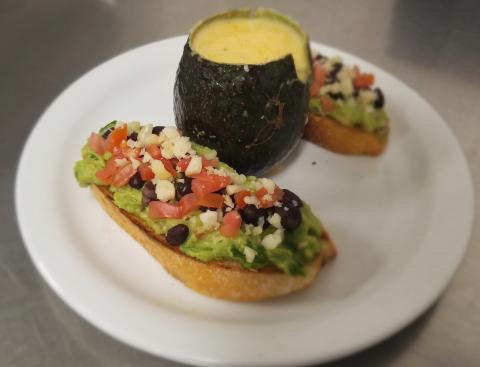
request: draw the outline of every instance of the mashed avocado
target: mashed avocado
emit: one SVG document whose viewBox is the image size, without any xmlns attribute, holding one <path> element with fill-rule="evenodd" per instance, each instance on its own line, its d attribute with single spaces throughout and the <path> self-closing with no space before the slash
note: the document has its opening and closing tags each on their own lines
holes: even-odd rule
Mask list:
<svg viewBox="0 0 480 367">
<path fill-rule="evenodd" d="M 310 110 L 314 113 L 320 115 L 325 115 L 331 117 L 347 127 L 359 127 L 370 133 L 374 132 L 380 134 L 384 133 L 388 123 L 388 117 L 383 108 L 378 110 L 377 109 L 370 111 L 363 105 L 359 102 L 350 100 L 342 104 L 336 103 L 335 110 L 327 112 L 323 111 L 320 100 L 316 98 L 310 98 Z"/>
<path fill-rule="evenodd" d="M 188 225 L 190 233 L 186 241 L 180 246 L 180 250 L 190 256 L 205 262 L 214 260 L 233 261 L 240 263 L 243 267 L 253 270 L 257 270 L 269 266 L 274 266 L 293 276 L 304 275 L 304 265 L 312 260 L 320 251 L 322 244 L 320 237 L 323 231 L 322 225 L 311 211 L 309 206 L 304 203 L 301 209 L 302 221 L 299 227 L 292 231 L 285 231 L 285 241 L 274 249 L 266 249 L 261 243 L 263 238 L 275 230 L 270 226 L 265 228 L 260 235 L 246 234 L 243 228 L 236 237 L 230 238 L 224 237 L 217 231 L 203 232 L 203 225 L 199 217 L 200 211 L 194 211 L 182 219 L 162 219 L 154 220 L 149 217 L 146 209 L 142 209 L 142 191 L 128 186 L 119 188 L 109 187 L 113 194 L 114 203 L 120 208 L 138 217 L 157 234 L 164 234 L 172 227 L 181 223 Z M 109 157 L 108 155 L 100 156 L 94 152 L 86 145 L 82 150 L 82 160 L 76 162 L 74 169 L 75 177 L 82 187 L 91 184 L 102 185 L 95 175 L 97 171 L 104 168 Z M 246 246 L 257 253 L 252 261 L 247 261 L 245 253 Z M 201 154 L 207 153 L 209 149 L 195 144 L 194 149 Z M 245 183 L 245 187 L 254 186 L 255 177 L 248 176 Z"/>
</svg>

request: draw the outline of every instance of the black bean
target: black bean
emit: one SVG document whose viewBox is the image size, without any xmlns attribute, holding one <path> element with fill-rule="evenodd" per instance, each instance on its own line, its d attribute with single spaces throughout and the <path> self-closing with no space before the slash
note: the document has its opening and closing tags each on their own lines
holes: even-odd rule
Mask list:
<svg viewBox="0 0 480 367">
<path fill-rule="evenodd" d="M 281 202 L 284 206 L 291 207 L 295 207 L 299 208 L 303 206 L 303 202 L 302 201 L 296 194 L 291 191 L 287 189 L 283 189 L 284 194 Z"/>
<path fill-rule="evenodd" d="M 293 230 L 299 227 L 300 223 L 301 225 L 302 218 L 300 210 L 296 207 L 291 207 L 284 206 L 280 207 L 275 207 L 274 212 L 280 215 L 282 227 L 286 230 Z"/>
<path fill-rule="evenodd" d="M 149 181 L 144 185 L 142 192 L 143 190 L 143 195 L 152 199 L 156 199 L 156 194 L 155 190 L 156 188 L 153 182 Z"/>
<path fill-rule="evenodd" d="M 189 233 L 189 229 L 187 225 L 183 224 L 179 224 L 169 229 L 166 234 L 166 240 L 170 245 L 175 246 L 181 245 L 181 244 L 185 242 L 188 237 Z"/>
<path fill-rule="evenodd" d="M 154 128 L 153 126 L 152 133 L 152 134 L 159 135 L 164 128 L 164 126 L 155 126 Z"/>
<path fill-rule="evenodd" d="M 344 95 L 340 92 L 338 93 L 328 92 L 328 95 L 334 100 L 342 99 L 343 100 L 345 99 Z"/>
<path fill-rule="evenodd" d="M 137 141 L 138 135 L 138 133 L 136 132 L 132 132 L 128 137 L 128 139 L 130 139 L 134 141 Z"/>
<path fill-rule="evenodd" d="M 374 107 L 378 109 L 380 109 L 384 106 L 385 102 L 384 94 L 383 93 L 380 88 L 375 88 L 374 91 L 376 94 L 376 98 L 374 102 Z"/>
<path fill-rule="evenodd" d="M 129 185 L 134 188 L 139 189 L 140 189 L 143 187 L 144 183 L 144 181 L 142 180 L 139 172 L 138 172 L 134 174 L 129 181 Z"/>
<path fill-rule="evenodd" d="M 266 209 L 258 208 L 254 205 L 249 204 L 244 207 L 244 208 L 240 210 L 240 214 L 242 218 L 243 221 L 248 224 L 257 225 L 261 217 L 265 218 L 266 220 L 267 214 Z"/>
<path fill-rule="evenodd" d="M 155 190 L 155 186 L 151 181 L 147 181 L 143 187 L 142 192 L 142 208 L 145 208 L 150 202 L 151 201 L 158 199 L 157 198 Z"/>
<path fill-rule="evenodd" d="M 191 186 L 192 178 L 186 177 L 185 177 L 183 182 L 176 181 L 174 184 L 175 188 L 175 194 L 176 200 L 180 200 L 183 196 L 193 192 L 192 191 Z"/>
<path fill-rule="evenodd" d="M 105 139 L 107 139 L 110 134 L 114 129 L 115 128 L 111 128 L 109 129 L 102 134 L 102 137 Z"/>
<path fill-rule="evenodd" d="M 326 84 L 331 84 L 339 81 L 338 76 L 339 71 L 342 69 L 343 65 L 342 63 L 337 63 L 335 64 L 334 64 L 330 72 L 327 74 L 326 79 Z"/>
</svg>

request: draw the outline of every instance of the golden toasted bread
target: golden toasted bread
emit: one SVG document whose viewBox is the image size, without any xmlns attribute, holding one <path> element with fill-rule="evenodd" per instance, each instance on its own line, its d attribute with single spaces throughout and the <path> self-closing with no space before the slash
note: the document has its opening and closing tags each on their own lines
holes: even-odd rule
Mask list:
<svg viewBox="0 0 480 367">
<path fill-rule="evenodd" d="M 383 152 L 387 144 L 388 136 L 381 137 L 377 134 L 367 132 L 359 128 L 354 128 L 345 126 L 331 118 L 324 116 L 320 116 L 310 113 L 308 122 L 304 130 L 304 138 L 327 149 L 338 153 L 352 155 L 378 155 Z"/>
<path fill-rule="evenodd" d="M 303 289 L 312 283 L 317 273 L 321 267 L 336 256 L 336 248 L 326 233 L 323 238 L 325 244 L 317 257 L 309 264 L 305 266 L 305 276 L 292 277 L 274 268 L 263 269 L 259 271 L 246 270 L 236 263 L 215 261 L 207 262 L 201 262 L 183 253 L 176 247 L 169 245 L 161 235 L 157 235 L 134 216 L 117 207 L 113 202 L 109 190 L 105 187 L 90 185 L 93 193 L 107 213 L 128 233 L 144 247 L 155 259 L 161 263 L 168 272 L 192 289 L 207 296 L 229 300 L 240 301 L 254 301 L 281 296 Z"/>
</svg>

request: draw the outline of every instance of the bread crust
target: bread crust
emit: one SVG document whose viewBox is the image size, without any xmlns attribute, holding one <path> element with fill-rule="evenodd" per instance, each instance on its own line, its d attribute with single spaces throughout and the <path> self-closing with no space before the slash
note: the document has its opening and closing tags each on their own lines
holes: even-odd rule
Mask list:
<svg viewBox="0 0 480 367">
<path fill-rule="evenodd" d="M 387 144 L 388 136 L 381 137 L 374 133 L 370 133 L 358 128 L 354 128 L 345 126 L 330 117 L 324 116 L 319 116 L 309 112 L 309 118 L 304 130 L 304 138 L 327 149 L 338 153 L 350 155 L 371 155 L 375 156 L 381 154 L 384 150 Z"/>
<path fill-rule="evenodd" d="M 320 254 L 310 263 L 305 266 L 306 276 L 302 277 L 292 277 L 276 269 L 271 268 L 259 271 L 253 271 L 243 268 L 236 263 L 213 261 L 206 263 L 195 259 L 181 252 L 178 248 L 168 245 L 163 236 L 156 235 L 133 216 L 119 208 L 114 204 L 107 188 L 94 185 L 90 185 L 92 192 L 104 209 L 117 223 L 149 252 L 169 273 L 192 289 L 207 296 L 234 301 L 253 301 L 282 296 L 303 289 L 312 283 L 320 268 L 335 257 L 337 252 L 335 246 L 327 234 L 324 237 L 326 245 L 322 247 Z"/>
</svg>

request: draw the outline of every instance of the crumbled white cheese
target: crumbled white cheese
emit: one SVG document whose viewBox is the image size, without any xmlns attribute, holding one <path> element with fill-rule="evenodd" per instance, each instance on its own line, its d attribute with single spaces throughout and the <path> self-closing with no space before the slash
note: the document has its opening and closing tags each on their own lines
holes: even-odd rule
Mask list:
<svg viewBox="0 0 480 367">
<path fill-rule="evenodd" d="M 284 235 L 284 231 L 281 229 L 277 229 L 274 233 L 266 235 L 262 240 L 262 245 L 267 249 L 274 249 L 279 245 L 280 245 L 283 240 Z"/>
<path fill-rule="evenodd" d="M 254 227 L 253 225 L 249 224 L 245 224 L 244 227 L 244 231 L 246 235 L 250 235 L 251 234 Z"/>
<path fill-rule="evenodd" d="M 147 152 L 144 152 L 142 160 L 143 163 L 147 163 L 153 160 L 152 156 Z"/>
<path fill-rule="evenodd" d="M 137 142 L 138 142 L 145 146 L 145 141 L 151 134 L 152 136 L 152 130 L 153 126 L 152 124 L 148 124 L 143 126 L 137 136 Z"/>
<path fill-rule="evenodd" d="M 268 219 L 267 219 L 270 224 L 276 228 L 279 229 L 283 228 L 281 222 L 281 218 L 279 214 L 278 213 L 274 213 L 274 214 L 268 217 Z"/>
<path fill-rule="evenodd" d="M 166 141 L 161 144 L 161 152 L 163 157 L 167 159 L 172 159 L 174 156 L 174 145 L 172 141 Z"/>
<path fill-rule="evenodd" d="M 175 181 L 182 183 L 186 182 L 185 181 L 185 179 L 181 178 L 179 178 Z"/>
<path fill-rule="evenodd" d="M 180 137 L 176 139 L 175 139 L 173 143 L 173 155 L 178 159 L 184 158 L 188 152 L 191 148 L 191 143 L 188 138 L 189 137 Z"/>
<path fill-rule="evenodd" d="M 336 83 L 330 84 L 329 87 L 329 91 L 333 93 L 337 93 L 341 92 L 341 84 L 337 82 Z"/>
<path fill-rule="evenodd" d="M 338 55 L 335 56 L 330 59 L 332 63 L 333 64 L 337 64 L 342 63 L 342 57 Z"/>
<path fill-rule="evenodd" d="M 249 67 L 246 63 L 244 66 L 244 71 L 247 72 L 249 71 Z"/>
<path fill-rule="evenodd" d="M 250 232 L 254 235 L 260 235 L 263 231 L 263 223 L 262 225 L 258 224 L 260 225 L 255 226 L 252 228 L 252 232 Z"/>
<path fill-rule="evenodd" d="M 156 187 L 155 191 L 158 199 L 164 202 L 166 202 L 175 198 L 175 188 L 173 184 L 173 183 L 167 180 L 156 180 Z"/>
<path fill-rule="evenodd" d="M 178 131 L 175 127 L 170 126 L 166 126 L 162 131 L 160 135 L 163 135 L 164 138 L 168 140 L 174 140 L 180 137 L 180 135 Z"/>
<path fill-rule="evenodd" d="M 195 156 L 193 157 L 192 157 L 185 171 L 186 176 L 192 176 L 200 173 L 202 169 L 202 160 L 200 156 Z"/>
<path fill-rule="evenodd" d="M 134 121 L 127 123 L 128 134 L 131 134 L 133 132 L 137 132 L 139 131 L 141 127 L 140 122 Z"/>
<path fill-rule="evenodd" d="M 123 158 L 119 159 L 115 159 L 115 166 L 117 167 L 121 167 L 125 166 L 128 162 L 126 158 Z"/>
<path fill-rule="evenodd" d="M 167 170 L 166 169 L 163 164 L 160 160 L 155 160 L 155 159 L 151 161 L 150 166 L 151 169 L 155 176 L 156 181 L 157 180 L 165 180 L 172 179 L 172 177 L 171 173 Z"/>
<path fill-rule="evenodd" d="M 224 204 L 228 207 L 229 207 L 233 208 L 235 205 L 230 195 L 223 195 L 224 199 Z"/>
<path fill-rule="evenodd" d="M 252 263 L 253 262 L 255 257 L 257 254 L 257 252 L 253 249 L 247 246 L 245 246 L 244 249 L 244 253 L 246 260 L 248 263 Z"/>
<path fill-rule="evenodd" d="M 150 134 L 144 138 L 142 142 L 144 146 L 154 145 L 158 145 L 159 143 L 159 138 L 158 136 L 154 134 Z"/>
<path fill-rule="evenodd" d="M 274 182 L 270 179 L 266 178 L 259 178 L 260 181 L 265 188 L 269 194 L 273 194 L 274 191 L 276 186 Z"/>
<path fill-rule="evenodd" d="M 130 162 L 131 160 L 132 166 L 135 170 L 136 169 L 140 166 L 141 162 L 136 159 L 132 157 L 130 157 Z"/>
<path fill-rule="evenodd" d="M 232 179 L 232 183 L 236 185 L 240 185 L 244 184 L 246 180 L 246 176 L 242 174 L 238 174 L 234 172 L 227 172 L 227 173 L 231 178 Z"/>
<path fill-rule="evenodd" d="M 206 169 L 209 174 L 212 174 L 220 176 L 227 177 L 228 175 L 229 174 L 225 171 L 220 169 L 217 169 L 211 166 L 208 166 Z"/>
<path fill-rule="evenodd" d="M 228 195 L 232 195 L 241 191 L 243 191 L 245 190 L 244 186 L 238 185 L 228 185 L 226 188 L 226 190 Z"/>
<path fill-rule="evenodd" d="M 217 215 L 217 219 L 220 223 L 223 219 L 223 213 L 222 209 L 218 209 L 216 211 Z"/>
<path fill-rule="evenodd" d="M 217 211 L 207 210 L 199 215 L 199 217 L 205 229 L 213 229 L 215 228 L 219 225 L 217 219 Z"/>
<path fill-rule="evenodd" d="M 372 91 L 368 90 L 363 90 L 359 92 L 359 94 L 358 98 L 363 105 L 368 105 L 372 103 L 373 103 L 376 98 L 376 93 Z"/>
<path fill-rule="evenodd" d="M 259 203 L 259 201 L 257 197 L 252 195 L 253 196 L 248 196 L 244 197 L 243 201 L 247 204 L 250 205 L 258 205 Z"/>
<path fill-rule="evenodd" d="M 128 147 L 129 146 L 131 148 L 136 148 L 137 146 L 137 142 L 131 139 L 128 139 L 126 143 Z"/>
<path fill-rule="evenodd" d="M 340 91 L 343 95 L 347 97 L 352 95 L 354 90 L 352 82 L 350 79 L 345 79 L 341 81 L 340 86 Z"/>
</svg>

